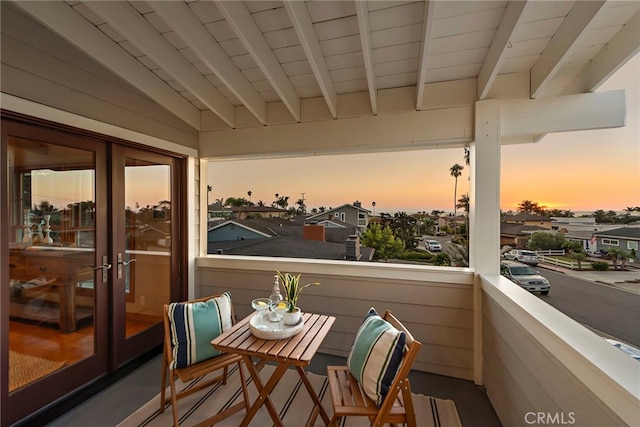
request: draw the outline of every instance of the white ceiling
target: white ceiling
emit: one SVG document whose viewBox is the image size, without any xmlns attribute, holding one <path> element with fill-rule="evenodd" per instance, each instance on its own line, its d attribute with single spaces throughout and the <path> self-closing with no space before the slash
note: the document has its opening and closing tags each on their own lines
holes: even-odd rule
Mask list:
<svg viewBox="0 0 640 427">
<path fill-rule="evenodd" d="M 476 79 L 477 100 L 488 98 L 499 74 L 529 73 L 529 98 L 549 97 L 592 91 L 640 49 L 640 1 L 630 1 L 219 1 L 82 1 L 20 2 L 16 4 L 197 130 L 204 112 L 219 117 L 221 129 L 237 128 L 240 115 L 249 114 L 257 126 L 273 124 L 269 113 L 277 106 L 295 122 L 302 122 L 301 104 L 310 99 L 321 100 L 329 120 L 339 117 L 339 99 L 356 93 L 365 99 L 369 114 L 379 114 L 379 95 L 387 89 L 405 88 L 411 91 L 416 110 L 422 110 L 429 83 Z"/>
</svg>

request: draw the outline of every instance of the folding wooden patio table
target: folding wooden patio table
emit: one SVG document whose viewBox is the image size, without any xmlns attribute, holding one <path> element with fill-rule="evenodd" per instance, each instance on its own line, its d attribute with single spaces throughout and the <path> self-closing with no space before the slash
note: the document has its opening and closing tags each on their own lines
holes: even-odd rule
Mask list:
<svg viewBox="0 0 640 427">
<path fill-rule="evenodd" d="M 261 406 L 265 404 L 275 426 L 284 426 L 269 396 L 289 367 L 294 366 L 314 403 L 314 408 L 306 426 L 313 425 L 319 412 L 326 426 L 330 420 L 318 396 L 306 375 L 305 368 L 310 362 L 335 321 L 335 317 L 308 313 L 303 313 L 304 327 L 300 332 L 286 339 L 269 340 L 256 337 L 251 333 L 249 321 L 255 315 L 252 313 L 210 343 L 217 349 L 223 352 L 241 354 L 259 392 L 259 396 L 251 406 L 240 426 L 247 427 Z M 269 361 L 277 363 L 276 369 L 264 385 L 258 373 L 263 365 Z"/>
</svg>

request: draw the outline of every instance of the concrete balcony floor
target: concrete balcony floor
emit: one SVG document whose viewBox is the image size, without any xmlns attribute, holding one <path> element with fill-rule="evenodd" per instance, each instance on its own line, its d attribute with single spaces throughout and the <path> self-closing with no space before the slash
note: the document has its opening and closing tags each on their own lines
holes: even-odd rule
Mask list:
<svg viewBox="0 0 640 427">
<path fill-rule="evenodd" d="M 161 364 L 161 355 L 157 355 L 108 387 L 49 422 L 46 426 L 57 427 L 114 426 L 155 396 L 159 391 Z M 502 426 L 483 389 L 468 381 L 445 376 L 413 371 L 410 377 L 413 392 L 441 398 L 454 400 L 463 426 L 468 427 L 478 426 L 487 427 Z M 315 373 L 325 375 L 327 365 L 335 365 L 345 364 L 345 358 L 317 353 L 308 370 Z"/>
</svg>

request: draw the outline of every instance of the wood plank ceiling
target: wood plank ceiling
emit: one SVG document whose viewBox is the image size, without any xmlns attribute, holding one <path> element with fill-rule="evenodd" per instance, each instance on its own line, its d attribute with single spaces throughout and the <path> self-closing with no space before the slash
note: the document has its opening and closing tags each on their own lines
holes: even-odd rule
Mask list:
<svg viewBox="0 0 640 427">
<path fill-rule="evenodd" d="M 20 7 L 197 130 L 204 112 L 216 116 L 221 130 L 240 127 L 241 117 L 249 116 L 256 127 L 273 124 L 272 111 L 283 111 L 294 122 L 304 121 L 300 106 L 310 100 L 320 101 L 328 120 L 340 117 L 340 100 L 353 96 L 366 100 L 368 114 L 378 114 L 381 92 L 402 88 L 411 91 L 416 110 L 425 109 L 424 99 L 430 83 L 476 79 L 477 100 L 488 99 L 499 75 L 528 72 L 530 98 L 548 97 L 592 91 L 640 49 L 640 1 L 620 1 L 210 1 L 86 1 L 16 2 Z"/>
</svg>

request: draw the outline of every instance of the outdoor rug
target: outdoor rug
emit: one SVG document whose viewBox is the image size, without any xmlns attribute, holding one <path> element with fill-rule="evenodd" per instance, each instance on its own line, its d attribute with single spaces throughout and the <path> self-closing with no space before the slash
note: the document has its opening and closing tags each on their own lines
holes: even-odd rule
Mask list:
<svg viewBox="0 0 640 427">
<path fill-rule="evenodd" d="M 9 350 L 9 393 L 39 379 L 61 368 L 65 362 L 57 362 L 42 358 L 16 352 Z"/>
<path fill-rule="evenodd" d="M 242 395 L 237 368 L 235 368 L 226 385 L 217 385 L 186 397 L 178 401 L 180 426 L 192 426 L 241 400 Z M 298 427 L 306 424 L 314 404 L 295 370 L 289 369 L 270 396 L 285 426 Z M 461 426 L 455 403 L 451 400 L 438 399 L 418 394 L 413 394 L 418 427 L 434 427 Z M 159 394 L 118 425 L 119 427 L 166 426 L 172 425 L 172 410 L 170 404 L 165 407 L 164 413 L 159 412 Z M 308 373 L 309 380 L 321 399 L 330 418 L 332 414 L 330 393 L 326 376 Z M 271 418 L 263 405 L 249 425 L 259 427 L 272 425 Z M 215 426 L 237 427 L 246 413 L 242 410 L 220 422 Z M 345 427 L 364 427 L 370 425 L 366 417 L 349 417 L 341 425 Z M 267 364 L 261 371 L 261 377 L 266 381 L 274 368 Z M 258 393 L 252 381 L 248 386 L 251 402 L 255 399 Z M 325 426 L 319 415 L 314 426 Z M 184 385 L 178 380 L 177 385 L 180 389 Z"/>
</svg>

